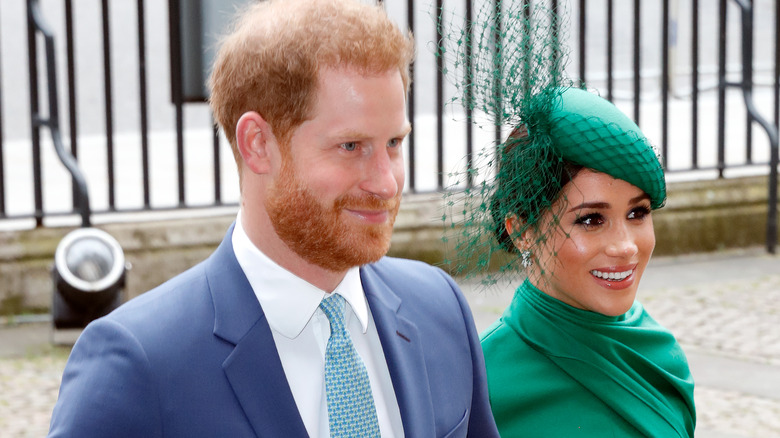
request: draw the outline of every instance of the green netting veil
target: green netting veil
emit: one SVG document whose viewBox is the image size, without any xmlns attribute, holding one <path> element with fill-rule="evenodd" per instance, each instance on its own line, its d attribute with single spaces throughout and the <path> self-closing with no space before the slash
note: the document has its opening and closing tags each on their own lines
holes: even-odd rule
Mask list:
<svg viewBox="0 0 780 438">
<path fill-rule="evenodd" d="M 505 272 L 521 269 L 533 251 L 517 256 L 513 241 L 530 229 L 536 230 L 537 245 L 545 245 L 546 237 L 538 230 L 550 230 L 549 225 L 558 226 L 559 211 L 565 203 L 556 203 L 564 186 L 583 168 L 592 169 L 628 182 L 641 189 L 649 196 L 652 209 L 663 207 L 666 197 L 664 173 L 656 151 L 635 123 L 610 102 L 593 92 L 573 86 L 563 73 L 566 58 L 560 43 L 562 20 L 557 10 L 543 7 L 544 2 L 535 2 L 533 8 L 526 2 L 510 2 L 509 7 L 484 8 L 473 24 L 443 38 L 440 52 L 443 56 L 455 54 L 456 66 L 471 65 L 466 74 L 454 78 L 458 89 L 464 93 L 458 101 L 473 112 L 472 120 L 482 126 L 479 116 L 485 115 L 510 133 L 502 143 L 474 155 L 468 168 L 450 175 L 457 185 L 467 179 L 476 183 L 466 188 L 448 191 L 444 219 L 448 228 L 445 240 L 454 244 L 449 250 L 449 268 L 459 275 L 491 273 L 485 280 L 492 283 Z M 518 217 L 522 226 L 510 236 L 505 230 L 505 220 L 510 215 Z M 487 35 L 494 35 L 492 47 L 484 45 L 491 39 Z M 469 45 L 489 50 L 469 50 Z M 492 63 L 480 59 L 490 56 Z M 467 63 L 468 55 L 476 58 Z"/>
</svg>

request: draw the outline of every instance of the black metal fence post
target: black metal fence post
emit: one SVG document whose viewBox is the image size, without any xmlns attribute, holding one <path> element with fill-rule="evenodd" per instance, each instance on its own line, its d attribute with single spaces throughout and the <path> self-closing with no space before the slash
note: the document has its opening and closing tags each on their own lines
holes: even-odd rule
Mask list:
<svg viewBox="0 0 780 438">
<path fill-rule="evenodd" d="M 414 129 L 408 137 L 408 149 L 409 153 L 408 166 L 408 177 L 410 189 L 413 193 L 416 188 L 416 176 L 415 161 L 416 155 L 415 132 Z M 408 105 L 407 109 L 409 121 L 413 122 L 416 114 L 415 103 L 416 105 L 415 92 L 415 64 L 410 65 L 409 77 L 410 83 L 408 94 Z M 413 0 L 408 0 L 407 5 L 407 25 L 410 29 L 414 29 L 415 25 L 415 16 Z"/>
<path fill-rule="evenodd" d="M 692 168 L 695 169 L 699 167 L 698 146 L 699 110 L 699 12 L 699 0 L 692 0 L 692 22 L 691 29 L 692 33 L 691 50 L 691 133 L 691 156 Z"/>
<path fill-rule="evenodd" d="M 139 83 L 140 128 L 141 132 L 142 172 L 143 196 L 143 204 L 146 209 L 151 208 L 150 195 L 150 184 L 149 165 L 148 114 L 146 64 L 146 42 L 145 15 L 144 0 L 137 0 L 137 21 L 138 43 Z"/>
<path fill-rule="evenodd" d="M 5 214 L 5 173 L 2 171 L 5 169 L 4 156 L 4 144 L 3 121 L 3 94 L 2 77 L 3 79 L 2 70 L 2 54 L 0 50 L 0 218 L 4 218 Z M 0 34 L 0 48 L 2 44 L 2 38 Z M 2 16 L 2 12 L 0 9 L 0 17 Z"/>
<path fill-rule="evenodd" d="M 443 109 L 444 91 L 443 64 L 443 56 L 436 56 L 436 90 L 435 99 L 437 116 L 436 119 L 436 133 L 437 141 L 436 145 L 437 155 L 437 187 L 442 190 L 444 183 L 444 166 L 443 162 L 444 148 L 444 113 Z M 433 22 L 436 27 L 436 34 L 438 39 L 443 38 L 441 26 L 443 26 L 444 19 L 442 9 L 443 4 L 442 0 L 436 0 L 436 12 L 441 15 L 440 23 Z"/>
<path fill-rule="evenodd" d="M 34 216 L 36 227 L 41 227 L 43 223 L 42 179 L 40 149 L 40 132 L 37 59 L 38 55 L 36 36 L 36 25 L 33 15 L 34 11 L 34 7 L 37 7 L 37 0 L 28 0 L 27 5 L 27 25 L 28 47 L 28 65 L 29 79 L 31 138 L 32 150 L 33 170 Z"/>
<path fill-rule="evenodd" d="M 108 197 L 108 204 L 109 210 L 115 210 L 115 200 L 116 189 L 115 185 L 114 152 L 114 137 L 113 126 L 114 122 L 113 109 L 113 102 L 112 79 L 110 36 L 110 26 L 109 5 L 108 0 L 101 0 L 102 23 L 103 43 L 104 84 L 105 102 L 104 100 L 107 159 Z"/>
<path fill-rule="evenodd" d="M 634 0 L 633 15 L 633 100 L 633 118 L 636 124 L 640 124 L 641 82 L 641 57 L 640 53 L 641 33 L 641 0 Z"/>
<path fill-rule="evenodd" d="M 719 5 L 719 19 L 718 58 L 718 116 L 717 121 L 718 125 L 717 144 L 717 163 L 718 177 L 723 179 L 725 166 L 725 146 L 726 124 L 726 91 L 727 87 L 726 64 L 726 57 L 727 53 L 726 42 L 727 6 L 727 0 L 720 0 Z"/>
<path fill-rule="evenodd" d="M 661 102 L 662 106 L 661 115 L 661 149 L 662 167 L 667 168 L 668 150 L 668 137 L 669 125 L 668 121 L 669 115 L 670 70 L 670 56 L 669 52 L 670 40 L 670 21 L 669 0 L 662 0 L 662 29 L 661 46 L 662 50 L 661 59 Z"/>
<path fill-rule="evenodd" d="M 78 160 L 78 142 L 77 105 L 74 38 L 75 40 L 74 17 L 72 5 L 72 0 L 65 0 L 65 26 L 66 56 L 68 95 L 69 134 L 70 144 L 70 151 L 74 158 Z M 74 210 L 78 209 L 78 189 L 76 180 L 72 178 L 72 205 Z"/>
<path fill-rule="evenodd" d="M 746 130 L 750 131 L 752 122 L 757 122 L 766 132 L 769 139 L 770 149 L 767 225 L 766 234 L 766 247 L 768 252 L 774 254 L 777 243 L 777 236 L 778 168 L 778 135 L 777 126 L 769 123 L 758 111 L 753 100 L 753 21 L 754 13 L 752 0 L 734 0 L 741 10 L 741 45 L 742 77 L 740 83 L 724 84 L 724 86 L 740 86 L 748 116 L 748 126 Z"/>
<path fill-rule="evenodd" d="M 91 222 L 89 200 L 86 181 L 74 158 L 63 146 L 59 125 L 58 94 L 57 89 L 55 47 L 53 33 L 48 27 L 42 17 L 38 0 L 27 0 L 28 32 L 31 53 L 37 53 L 37 45 L 36 34 L 39 33 L 43 36 L 45 53 L 48 107 L 49 111 L 48 118 L 44 118 L 38 113 L 37 66 L 37 57 L 31 56 L 30 69 L 36 75 L 29 80 L 34 81 L 35 88 L 31 88 L 31 108 L 34 108 L 31 115 L 33 127 L 33 132 L 38 142 L 38 159 L 40 160 L 40 129 L 43 125 L 49 129 L 56 153 L 65 167 L 69 171 L 79 190 L 78 199 L 83 227 L 89 227 Z M 40 175 L 40 161 L 37 166 L 37 170 Z M 42 208 L 41 210 L 41 224 L 42 226 Z"/>
</svg>

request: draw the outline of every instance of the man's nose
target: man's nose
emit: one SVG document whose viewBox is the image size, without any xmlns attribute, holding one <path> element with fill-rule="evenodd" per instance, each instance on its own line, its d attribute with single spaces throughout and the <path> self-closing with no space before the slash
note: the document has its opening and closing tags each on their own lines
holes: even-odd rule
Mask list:
<svg viewBox="0 0 780 438">
<path fill-rule="evenodd" d="M 364 171 L 365 173 L 360 188 L 382 199 L 390 199 L 396 196 L 401 189 L 400 184 L 396 177 L 395 163 L 388 152 L 384 147 L 379 150 L 373 151 L 369 158 L 369 162 Z"/>
</svg>

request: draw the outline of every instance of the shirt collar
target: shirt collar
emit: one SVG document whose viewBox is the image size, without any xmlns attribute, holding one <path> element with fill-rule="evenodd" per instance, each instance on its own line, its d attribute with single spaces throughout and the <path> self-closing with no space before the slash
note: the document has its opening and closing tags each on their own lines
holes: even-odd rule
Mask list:
<svg viewBox="0 0 780 438">
<path fill-rule="evenodd" d="M 317 310 L 321 301 L 327 293 L 280 266 L 262 252 L 251 242 L 242 225 L 241 220 L 242 214 L 239 210 L 232 237 L 233 249 L 238 262 L 246 276 L 256 296 L 262 307 L 271 328 L 286 337 L 292 339 L 297 337 L 303 330 Z M 333 292 L 342 295 L 359 321 L 365 334 L 368 326 L 368 308 L 359 273 L 359 267 L 354 267 L 348 270 L 343 280 Z"/>
</svg>

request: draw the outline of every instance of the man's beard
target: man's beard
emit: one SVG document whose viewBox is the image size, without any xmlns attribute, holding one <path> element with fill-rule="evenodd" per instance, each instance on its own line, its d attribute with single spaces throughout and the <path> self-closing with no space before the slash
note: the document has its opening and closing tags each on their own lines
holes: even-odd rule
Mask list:
<svg viewBox="0 0 780 438">
<path fill-rule="evenodd" d="M 353 267 L 377 261 L 386 254 L 389 249 L 393 225 L 400 206 L 400 193 L 390 200 L 383 200 L 371 195 L 362 196 L 346 195 L 339 198 L 330 206 L 322 204 L 311 191 L 300 182 L 292 168 L 285 160 L 279 178 L 270 189 L 266 205 L 266 209 L 277 234 L 283 242 L 298 255 L 310 263 L 335 272 L 341 272 Z M 343 209 L 362 210 L 384 210 L 388 212 L 388 222 L 380 224 L 348 224 L 342 216 Z"/>
</svg>

